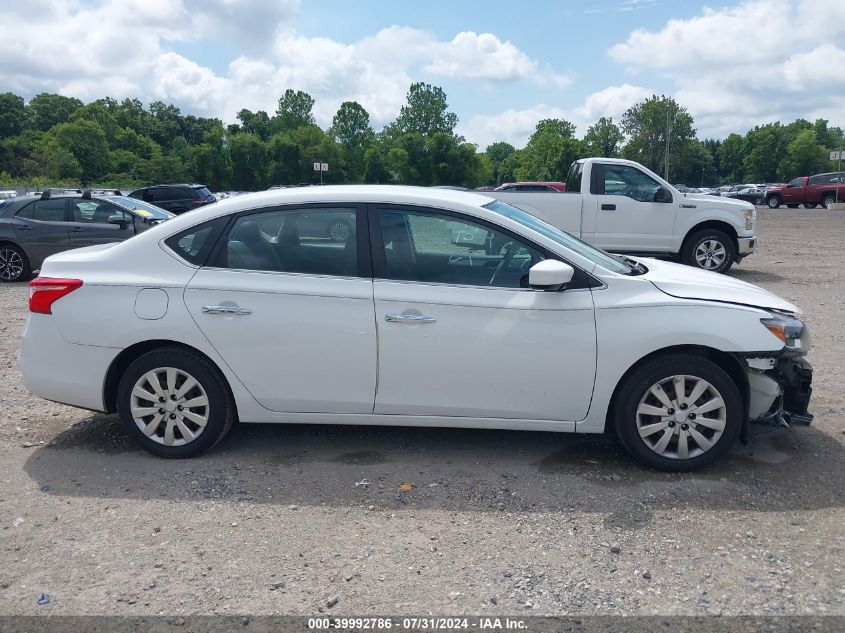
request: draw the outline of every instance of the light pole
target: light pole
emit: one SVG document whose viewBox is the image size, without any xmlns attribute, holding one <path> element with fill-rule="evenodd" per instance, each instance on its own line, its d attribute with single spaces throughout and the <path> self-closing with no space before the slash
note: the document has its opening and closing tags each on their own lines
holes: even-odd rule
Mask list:
<svg viewBox="0 0 845 633">
<path fill-rule="evenodd" d="M 672 109 L 670 100 L 668 98 L 666 102 L 667 103 L 666 138 L 665 169 L 664 179 L 669 183 L 669 164 L 670 140 L 672 128 L 677 115 L 676 111 L 671 118 L 671 124 L 670 121 L 670 113 Z"/>
</svg>

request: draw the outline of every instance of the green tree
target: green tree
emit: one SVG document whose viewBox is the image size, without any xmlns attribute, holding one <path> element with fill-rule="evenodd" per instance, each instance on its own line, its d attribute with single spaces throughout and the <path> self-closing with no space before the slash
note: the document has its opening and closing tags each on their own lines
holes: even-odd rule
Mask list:
<svg viewBox="0 0 845 633">
<path fill-rule="evenodd" d="M 564 180 L 572 162 L 586 153 L 584 144 L 574 137 L 574 124 L 561 119 L 546 119 L 540 121 L 524 149 L 519 152 L 518 165 L 514 173 L 518 180 Z"/>
<path fill-rule="evenodd" d="M 309 94 L 299 90 L 287 89 L 279 100 L 276 115 L 273 120 L 273 128 L 277 131 L 292 131 L 301 127 L 314 125 L 314 118 L 312 112 L 314 100 Z"/>
<path fill-rule="evenodd" d="M 746 180 L 753 182 L 772 182 L 778 178 L 778 167 L 786 151 L 786 145 L 784 138 L 783 128 L 780 123 L 775 123 L 756 127 L 747 134 L 744 140 L 745 155 L 743 161 L 743 171 Z"/>
<path fill-rule="evenodd" d="M 83 169 L 74 154 L 58 140 L 51 138 L 41 145 L 28 163 L 27 173 L 33 176 L 44 176 L 57 183 L 76 184 L 83 178 Z"/>
<path fill-rule="evenodd" d="M 366 149 L 364 155 L 364 181 L 370 183 L 383 183 L 390 182 L 392 178 L 386 159 L 384 149 L 375 143 Z"/>
<path fill-rule="evenodd" d="M 267 148 L 258 135 L 245 133 L 233 135 L 230 141 L 229 148 L 232 167 L 232 176 L 235 189 L 242 191 L 249 191 L 266 188 L 266 162 Z"/>
<path fill-rule="evenodd" d="M 26 109 L 29 126 L 35 130 L 46 131 L 58 124 L 68 122 L 74 111 L 84 104 L 78 99 L 55 94 L 41 93 L 31 99 Z"/>
<path fill-rule="evenodd" d="M 273 134 L 269 141 L 267 153 L 268 161 L 268 177 L 269 183 L 276 185 L 300 183 L 300 155 L 299 148 L 294 140 L 286 133 Z"/>
<path fill-rule="evenodd" d="M 744 173 L 745 147 L 745 141 L 743 137 L 736 133 L 732 133 L 724 140 L 718 150 L 721 175 L 724 181 L 731 183 L 736 183 L 743 179 Z"/>
<path fill-rule="evenodd" d="M 16 136 L 20 134 L 24 127 L 26 120 L 26 114 L 24 100 L 20 97 L 9 92 L 0 94 L 0 140 Z"/>
<path fill-rule="evenodd" d="M 254 113 L 246 108 L 238 112 L 237 117 L 240 122 L 240 127 L 241 131 L 258 136 L 260 140 L 267 141 L 271 133 L 271 122 L 270 118 L 266 112 L 261 110 Z"/>
<path fill-rule="evenodd" d="M 828 158 L 826 154 L 828 150 L 821 144 L 817 140 L 814 129 L 810 128 L 799 132 L 795 138 L 789 145 L 783 159 L 780 163 L 778 172 L 782 180 L 788 180 L 801 175 L 810 175 L 822 171 L 826 166 Z"/>
<path fill-rule="evenodd" d="M 457 115 L 449 111 L 446 94 L 442 88 L 421 82 L 412 83 L 406 97 L 407 103 L 401 107 L 398 118 L 390 127 L 395 129 L 398 134 L 416 133 L 426 136 L 439 132 L 444 132 L 452 134 L 458 121 Z"/>
<path fill-rule="evenodd" d="M 109 148 L 105 133 L 96 122 L 85 119 L 80 119 L 71 122 L 59 124 L 50 129 L 45 138 L 56 143 L 60 147 L 70 152 L 75 158 L 81 169 L 80 177 L 83 184 L 88 184 L 95 181 L 106 173 L 109 167 Z"/>
<path fill-rule="evenodd" d="M 612 118 L 601 117 L 595 124 L 589 127 L 584 137 L 584 142 L 588 153 L 593 156 L 602 157 L 617 157 L 624 137 L 618 125 L 614 124 Z"/>
<path fill-rule="evenodd" d="M 506 181 L 502 172 L 502 164 L 517 151 L 514 146 L 506 142 L 498 142 L 490 145 L 486 148 L 485 153 L 490 165 L 490 184 L 494 184 L 499 185 Z"/>
<path fill-rule="evenodd" d="M 676 165 L 681 156 L 688 151 L 687 145 L 696 137 L 692 116 L 672 98 L 656 95 L 631 107 L 624 114 L 622 120 L 622 129 L 629 139 L 621 152 L 623 157 L 639 162 L 653 171 L 663 174 L 668 161 L 669 166 Z M 667 133 L 670 137 L 670 145 L 669 156 L 666 155 Z M 674 178 L 674 173 L 670 168 L 669 179 Z"/>
<path fill-rule="evenodd" d="M 340 144 L 344 151 L 348 165 L 348 173 L 350 180 L 359 181 L 364 177 L 364 155 L 367 149 L 374 141 L 375 136 L 370 124 L 370 118 L 368 112 L 359 103 L 352 101 L 342 103 L 332 122 L 330 133 L 334 140 Z"/>
</svg>

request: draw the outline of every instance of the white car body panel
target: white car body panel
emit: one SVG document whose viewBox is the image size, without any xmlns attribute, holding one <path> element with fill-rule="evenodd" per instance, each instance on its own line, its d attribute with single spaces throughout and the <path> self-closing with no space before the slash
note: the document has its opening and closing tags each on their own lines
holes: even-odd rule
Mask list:
<svg viewBox="0 0 845 633">
<path fill-rule="evenodd" d="M 677 345 L 698 345 L 727 352 L 779 351 L 783 345 L 759 323 L 768 308 L 797 312 L 793 305 L 758 288 L 716 274 L 642 259 L 651 270 L 641 277 L 615 274 L 515 221 L 484 208 L 488 197 L 461 192 L 404 187 L 360 186 L 284 190 L 240 196 L 176 217 L 122 243 L 64 252 L 46 259 L 41 276 L 83 278 L 83 286 L 54 303 L 52 315 L 31 314 L 23 338 L 20 363 L 26 386 L 39 396 L 85 408 L 104 410 L 104 380 L 109 367 L 122 350 L 147 341 L 172 341 L 195 348 L 218 366 L 230 386 L 241 422 L 339 423 L 603 432 L 608 404 L 620 379 L 635 362 L 658 350 Z M 599 287 L 555 292 L 197 268 L 183 261 L 163 244 L 166 238 L 210 219 L 242 210 L 310 202 L 387 203 L 429 206 L 485 219 L 524 236 L 596 277 Z M 166 312 L 159 318 L 150 318 L 136 307 L 139 294 L 151 288 L 167 293 Z M 201 307 L 228 301 L 253 309 L 249 316 L 204 315 Z M 413 311 L 436 317 L 435 323 L 411 325 L 385 322 L 385 315 Z"/>
</svg>

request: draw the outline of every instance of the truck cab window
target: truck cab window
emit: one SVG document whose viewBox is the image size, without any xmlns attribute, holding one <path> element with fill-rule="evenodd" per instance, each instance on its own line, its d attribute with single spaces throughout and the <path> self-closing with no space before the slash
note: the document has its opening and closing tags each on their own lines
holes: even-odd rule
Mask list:
<svg viewBox="0 0 845 633">
<path fill-rule="evenodd" d="M 626 165 L 619 165 L 603 164 L 603 189 L 600 193 L 607 195 L 616 195 L 625 196 L 641 202 L 654 202 L 656 193 L 660 187 L 658 182 L 636 168 Z"/>
</svg>

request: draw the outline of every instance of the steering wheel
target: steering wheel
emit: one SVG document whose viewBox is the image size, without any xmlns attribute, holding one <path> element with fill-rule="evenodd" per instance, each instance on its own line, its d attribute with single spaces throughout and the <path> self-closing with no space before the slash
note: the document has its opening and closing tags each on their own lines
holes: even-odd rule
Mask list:
<svg viewBox="0 0 845 633">
<path fill-rule="evenodd" d="M 493 286 L 497 277 L 502 271 L 507 269 L 515 254 L 520 245 L 516 241 L 511 241 L 508 245 L 505 254 L 493 273 L 489 282 L 488 285 Z"/>
</svg>

